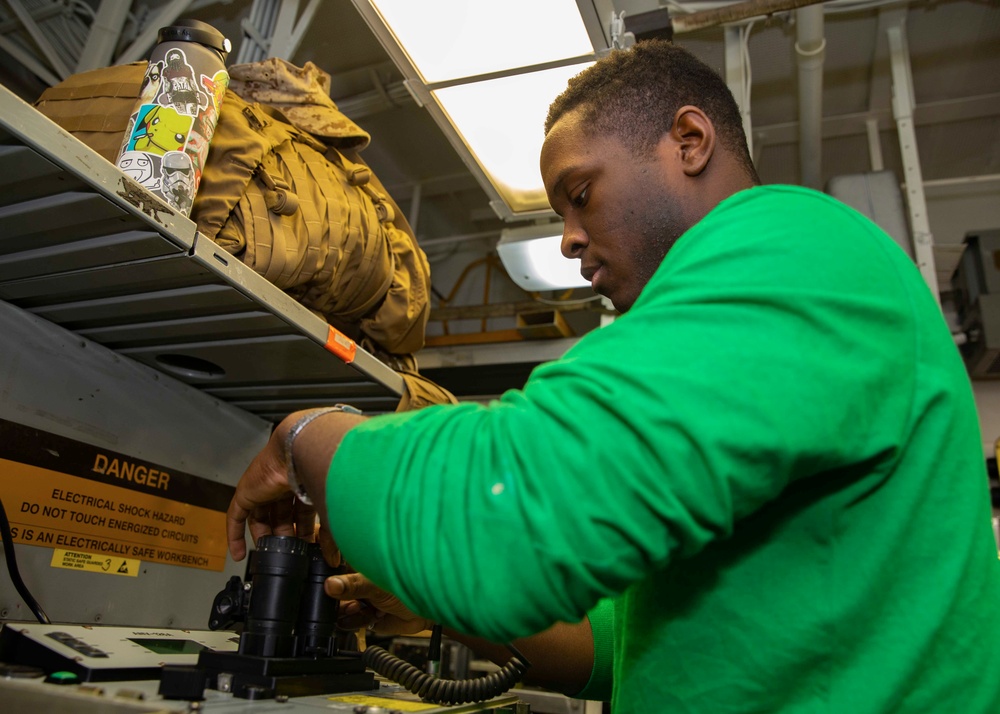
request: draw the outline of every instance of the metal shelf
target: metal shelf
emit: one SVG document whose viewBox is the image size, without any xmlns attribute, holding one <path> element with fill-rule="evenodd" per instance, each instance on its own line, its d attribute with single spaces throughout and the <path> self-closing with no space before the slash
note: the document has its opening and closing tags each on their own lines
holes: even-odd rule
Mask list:
<svg viewBox="0 0 1000 714">
<path fill-rule="evenodd" d="M 370 412 L 394 411 L 404 387 L 400 375 L 198 232 L 194 223 L 164 204 L 92 150 L 0 84 L 0 299 L 240 408 L 272 421 L 294 410 L 344 401 Z"/>
</svg>

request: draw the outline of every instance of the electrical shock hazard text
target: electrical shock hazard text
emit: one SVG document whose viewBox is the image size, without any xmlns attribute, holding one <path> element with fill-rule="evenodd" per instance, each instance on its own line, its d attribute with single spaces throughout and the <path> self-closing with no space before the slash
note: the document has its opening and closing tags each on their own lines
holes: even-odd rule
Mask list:
<svg viewBox="0 0 1000 714">
<path fill-rule="evenodd" d="M 224 569 L 226 553 L 224 512 L 175 501 L 159 496 L 122 488 L 32 466 L 0 459 L 0 485 L 10 503 L 12 534 L 16 542 L 62 549 L 67 553 L 85 553 L 103 561 L 109 557 L 141 560 L 220 571 Z M 62 556 L 57 565 L 54 555 L 53 567 L 110 572 L 96 565 L 78 566 L 83 560 Z M 170 478 L 165 473 L 144 467 L 141 477 L 152 487 L 150 472 L 156 471 L 155 488 L 166 488 Z M 121 464 L 98 455 L 97 463 L 108 472 L 114 468 L 118 474 L 127 472 Z M 127 568 L 120 574 L 138 574 L 137 565 L 134 573 Z M 131 469 L 132 479 L 136 480 L 136 469 Z"/>
</svg>

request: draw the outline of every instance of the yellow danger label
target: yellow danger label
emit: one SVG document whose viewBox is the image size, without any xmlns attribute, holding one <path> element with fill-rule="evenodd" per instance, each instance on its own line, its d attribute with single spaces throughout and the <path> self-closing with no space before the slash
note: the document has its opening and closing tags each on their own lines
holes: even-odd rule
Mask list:
<svg viewBox="0 0 1000 714">
<path fill-rule="evenodd" d="M 83 552 L 54 549 L 51 561 L 51 567 L 134 577 L 138 576 L 141 560 Z"/>
<path fill-rule="evenodd" d="M 331 697 L 327 700 L 347 704 L 364 705 L 374 707 L 387 708 L 392 710 L 417 712 L 440 708 L 441 705 L 417 701 L 413 701 L 367 695 L 345 695 Z"/>
<path fill-rule="evenodd" d="M 115 572 L 126 562 L 124 575 L 137 575 L 139 561 L 149 561 L 217 571 L 224 570 L 227 549 L 224 512 L 177 501 L 162 496 L 108 484 L 0 458 L 0 490 L 3 494 L 14 542 L 55 548 L 52 566 L 107 573 L 102 567 L 87 565 L 79 567 L 57 557 L 59 552 L 92 555 L 100 565 L 110 557 Z"/>
</svg>

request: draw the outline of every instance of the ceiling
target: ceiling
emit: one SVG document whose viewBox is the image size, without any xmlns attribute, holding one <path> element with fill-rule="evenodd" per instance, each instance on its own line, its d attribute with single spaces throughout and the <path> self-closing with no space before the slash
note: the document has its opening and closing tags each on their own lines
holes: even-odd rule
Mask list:
<svg viewBox="0 0 1000 714">
<path fill-rule="evenodd" d="M 928 189 L 986 182 L 997 192 L 1000 168 L 1000 4 L 995 0 L 931 0 L 912 2 L 837 0 L 824 3 L 821 144 L 818 165 L 821 188 L 831 177 L 873 170 L 873 145 L 886 169 L 905 176 L 904 158 L 892 106 L 892 73 L 886 29 L 895 25 L 903 28 L 912 73 L 914 134 L 922 178 Z M 428 111 L 417 104 L 403 84 L 405 74 L 395 66 L 351 0 L 255 0 L 260 5 L 297 7 L 302 33 L 298 48 L 288 59 L 299 66 L 310 60 L 332 75 L 331 96 L 341 109 L 374 137 L 363 155 L 410 219 L 431 261 L 437 308 L 467 306 L 466 320 L 432 321 L 427 333 L 447 345 L 444 333 L 466 332 L 494 332 L 512 325 L 514 311 L 533 299 L 494 271 L 491 283 L 484 286 L 483 275 L 460 281 L 462 269 L 493 254 L 500 230 L 507 225 L 490 206 L 489 194 Z M 234 42 L 232 61 L 239 59 L 253 0 L 133 0 L 0 0 L 0 81 L 30 102 L 50 83 L 75 70 L 99 12 L 127 4 L 129 10 L 113 43 L 112 61 L 141 59 L 151 46 L 143 31 L 160 26 L 167 13 L 204 20 L 216 26 Z M 795 21 L 790 11 L 756 19 L 749 30 L 747 46 L 751 75 L 749 104 L 755 160 L 764 183 L 802 183 Z M 474 353 L 499 349 L 468 346 L 469 338 L 464 347 L 446 347 L 421 359 L 434 378 L 448 375 L 432 371 L 450 365 L 469 365 L 475 386 L 464 385 L 454 391 L 477 394 L 494 393 L 524 378 L 516 364 L 532 362 L 529 345 L 502 359 L 516 374 L 504 376 L 497 385 L 485 384 L 483 367 L 492 360 Z M 607 0 L 625 17 L 626 29 L 636 29 L 644 13 L 680 15 L 726 5 L 682 0 Z M 723 27 L 676 34 L 674 39 L 723 73 L 727 62 Z M 937 270 L 943 287 L 951 270 L 963 230 L 934 235 Z M 599 323 L 598 311 L 566 310 L 567 318 L 576 335 Z M 541 42 L 556 28 L 534 27 L 526 17 L 524 42 Z M 437 23 L 444 43 L 452 30 L 446 16 Z M 486 298 L 494 307 L 491 321 L 480 320 Z M 497 303 L 513 305 L 506 312 Z"/>
</svg>

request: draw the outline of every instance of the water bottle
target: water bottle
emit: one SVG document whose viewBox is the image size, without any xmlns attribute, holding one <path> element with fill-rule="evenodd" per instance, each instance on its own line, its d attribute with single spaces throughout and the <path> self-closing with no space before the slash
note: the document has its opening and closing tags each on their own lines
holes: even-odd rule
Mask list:
<svg viewBox="0 0 1000 714">
<path fill-rule="evenodd" d="M 231 47 L 230 41 L 211 25 L 195 20 L 183 19 L 159 30 L 157 44 L 151 52 L 138 99 L 132 113 L 116 165 L 133 179 L 185 216 L 190 213 L 229 80 L 225 62 Z"/>
</svg>

